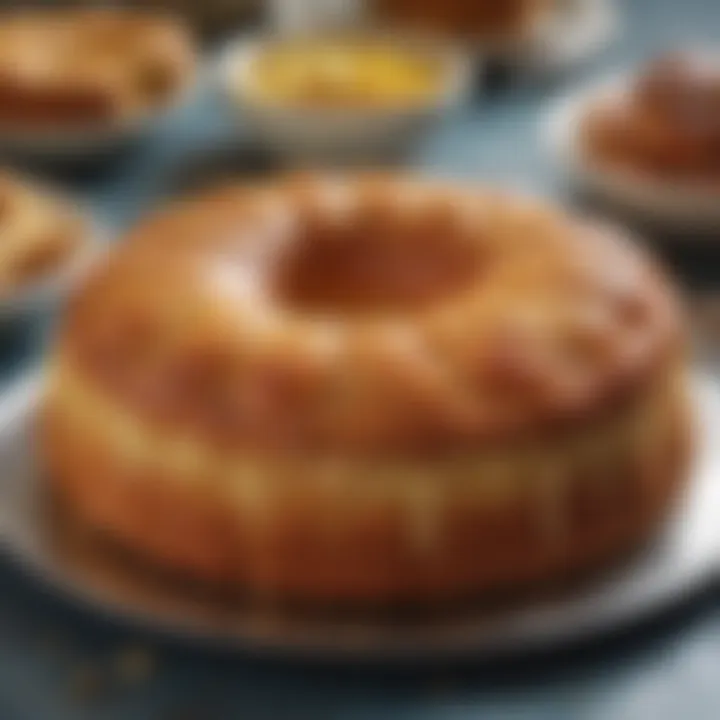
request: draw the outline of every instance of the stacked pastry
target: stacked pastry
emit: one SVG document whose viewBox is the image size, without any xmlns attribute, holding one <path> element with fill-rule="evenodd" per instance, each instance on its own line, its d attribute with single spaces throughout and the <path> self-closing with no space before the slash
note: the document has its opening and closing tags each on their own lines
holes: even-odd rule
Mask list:
<svg viewBox="0 0 720 720">
<path fill-rule="evenodd" d="M 207 581 L 242 587 L 260 595 L 319 602 L 436 604 L 519 586 L 551 582 L 626 554 L 659 526 L 684 482 L 689 435 L 682 337 L 677 300 L 661 272 L 625 238 L 537 203 L 465 187 L 389 177 L 311 178 L 228 188 L 174 207 L 139 227 L 76 297 L 61 332 L 43 416 L 42 445 L 51 481 L 77 516 L 154 564 Z"/>
</svg>

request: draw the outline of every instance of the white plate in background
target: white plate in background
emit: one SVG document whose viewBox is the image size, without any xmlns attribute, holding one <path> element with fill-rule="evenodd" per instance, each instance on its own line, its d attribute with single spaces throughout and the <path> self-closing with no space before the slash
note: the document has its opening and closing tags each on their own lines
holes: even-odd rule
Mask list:
<svg viewBox="0 0 720 720">
<path fill-rule="evenodd" d="M 584 149 L 581 136 L 582 120 L 592 104 L 600 100 L 619 96 L 628 90 L 631 79 L 629 75 L 604 81 L 569 94 L 553 104 L 549 113 L 543 119 L 542 136 L 550 154 L 572 185 L 583 192 L 640 220 L 662 229 L 677 231 L 715 232 L 720 230 L 720 184 L 716 187 L 679 181 L 675 182 L 653 177 L 648 174 L 602 163 L 599 159 L 591 157 Z"/>
</svg>

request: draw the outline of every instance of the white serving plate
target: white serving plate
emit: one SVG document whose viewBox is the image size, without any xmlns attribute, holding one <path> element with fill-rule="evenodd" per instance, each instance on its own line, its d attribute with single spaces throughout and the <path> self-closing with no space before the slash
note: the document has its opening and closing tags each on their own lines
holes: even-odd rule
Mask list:
<svg viewBox="0 0 720 720">
<path fill-rule="evenodd" d="M 689 491 L 665 529 L 644 552 L 598 578 L 561 595 L 489 614 L 473 610 L 433 619 L 344 619 L 293 616 L 269 609 L 260 610 L 179 591 L 139 575 L 99 552 L 96 543 L 79 550 L 61 539 L 53 528 L 51 505 L 33 456 L 32 427 L 41 388 L 40 374 L 31 375 L 0 398 L 0 539 L 11 556 L 61 595 L 112 617 L 180 639 L 260 654 L 318 660 L 432 661 L 444 658 L 492 657 L 552 646 L 606 633 L 679 603 L 714 578 L 720 566 L 720 447 L 717 442 L 720 425 L 720 384 L 709 376 L 698 375 L 693 386 L 699 417 L 699 448 Z"/>
<path fill-rule="evenodd" d="M 608 166 L 590 156 L 584 151 L 580 136 L 581 122 L 591 103 L 606 98 L 616 97 L 627 91 L 631 78 L 624 74 L 569 94 L 554 103 L 543 121 L 542 132 L 548 151 L 573 185 L 582 191 L 643 221 L 661 229 L 680 231 L 714 232 L 720 229 L 720 186 L 712 187 L 706 185 L 664 181 L 639 172 Z"/>
</svg>

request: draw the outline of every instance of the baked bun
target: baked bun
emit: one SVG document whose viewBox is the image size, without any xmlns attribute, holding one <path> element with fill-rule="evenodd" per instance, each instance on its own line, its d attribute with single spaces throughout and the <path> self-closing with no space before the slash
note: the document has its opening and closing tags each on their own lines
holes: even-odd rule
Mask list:
<svg viewBox="0 0 720 720">
<path fill-rule="evenodd" d="M 690 53 L 675 53 L 655 59 L 624 93 L 603 99 L 591 106 L 584 121 L 583 134 L 587 150 L 600 161 L 661 180 L 716 183 L 720 178 L 720 64 L 716 58 Z"/>
<path fill-rule="evenodd" d="M 187 85 L 194 74 L 195 50 L 189 32 L 180 24 L 166 16 L 139 11 L 105 8 L 107 9 L 24 10 L 0 15 L 0 127 L 27 129 L 61 129 L 69 127 L 114 124 L 160 108 L 171 102 Z"/>
<path fill-rule="evenodd" d="M 56 347 L 42 426 L 42 447 L 50 478 L 75 514 L 157 565 L 259 594 L 323 603 L 438 603 L 521 585 L 547 582 L 622 555 L 658 527 L 684 479 L 688 429 L 680 321 L 675 297 L 656 267 L 614 232 L 589 225 L 535 202 L 465 187 L 398 177 L 306 177 L 257 186 L 228 187 L 180 204 L 141 225 L 74 299 Z"/>
</svg>

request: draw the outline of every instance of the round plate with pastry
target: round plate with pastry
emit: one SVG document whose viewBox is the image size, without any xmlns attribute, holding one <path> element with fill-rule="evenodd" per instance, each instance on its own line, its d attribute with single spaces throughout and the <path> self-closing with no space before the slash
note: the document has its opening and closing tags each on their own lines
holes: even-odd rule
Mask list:
<svg viewBox="0 0 720 720">
<path fill-rule="evenodd" d="M 57 499 L 72 528 L 115 550 L 150 576 L 175 582 L 171 592 L 123 581 L 105 565 L 48 558 L 61 546 L 38 535 L 38 516 L 15 510 L 0 518 L 9 545 L 60 585 L 107 607 L 186 633 L 261 647 L 347 655 L 488 649 L 587 631 L 662 604 L 695 586 L 717 566 L 717 450 L 709 435 L 720 410 L 715 385 L 702 380 L 702 394 L 689 383 L 681 309 L 671 285 L 653 261 L 617 231 L 563 213 L 538 201 L 452 183 L 391 176 L 307 176 L 218 188 L 175 204 L 138 226 L 72 297 L 40 392 L 37 385 L 12 409 L 15 430 L 32 425 L 40 470 L 10 470 L 4 491 L 37 509 L 39 497 Z M 503 622 L 459 612 L 503 599 L 532 597 L 610 567 L 617 573 L 539 615 L 525 606 Z M 234 599 L 219 606 L 197 598 L 202 595 Z M 403 629 L 397 618 L 425 618 Z M 638 560 L 637 551 L 650 543 L 653 551 Z"/>
<path fill-rule="evenodd" d="M 675 294 L 656 266 L 615 231 L 581 221 L 534 201 L 449 184 L 392 177 L 308 177 L 227 187 L 172 207 L 139 227 L 73 298 L 53 357 L 41 442 L 51 481 L 81 517 L 152 563 L 211 584 L 311 605 L 435 607 L 522 587 L 542 585 L 621 556 L 656 531 L 686 483 L 690 428 L 681 316 Z"/>
<path fill-rule="evenodd" d="M 551 113 L 547 128 L 548 137 L 553 151 L 581 187 L 645 219 L 680 229 L 717 229 L 720 223 L 720 167 L 715 149 L 720 141 L 720 64 L 716 57 L 694 53 L 681 53 L 664 56 L 652 62 L 638 76 L 613 80 L 562 100 Z"/>
<path fill-rule="evenodd" d="M 35 10 L 4 12 L 0 17 L 0 146 L 10 152 L 67 155 L 105 149 L 139 134 L 154 120 L 174 107 L 187 95 L 195 73 L 195 50 L 190 36 L 184 26 L 164 16 L 144 12 L 115 9 Z"/>
</svg>

